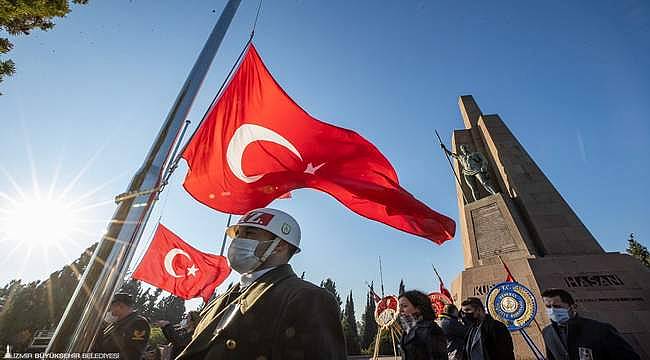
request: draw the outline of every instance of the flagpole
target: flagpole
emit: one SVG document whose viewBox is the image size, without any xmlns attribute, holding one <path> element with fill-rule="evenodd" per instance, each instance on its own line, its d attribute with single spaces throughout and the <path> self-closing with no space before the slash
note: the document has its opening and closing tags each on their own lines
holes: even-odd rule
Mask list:
<svg viewBox="0 0 650 360">
<path fill-rule="evenodd" d="M 225 231 L 224 234 L 221 248 L 220 253 L 221 256 L 223 256 L 225 250 L 225 246 L 227 237 L 227 233 Z M 226 228 L 230 227 L 232 218 L 232 214 L 229 214 Z"/>
<path fill-rule="evenodd" d="M 133 177 L 126 192 L 116 197 L 117 207 L 106 233 L 100 241 L 58 325 L 46 351 L 54 353 L 80 353 L 90 351 L 95 338 L 102 324 L 102 318 L 110 303 L 112 296 L 122 281 L 163 183 L 165 167 L 169 165 L 170 157 L 174 144 L 178 141 L 181 129 L 201 85 L 240 4 L 241 0 L 228 0 L 226 5 L 179 93 L 169 113 L 140 168 Z"/>
<path fill-rule="evenodd" d="M 382 298 L 385 296 L 384 291 L 383 274 L 382 269 L 382 265 L 381 258 L 379 255 L 379 264 L 380 276 L 380 280 L 381 288 Z"/>
<path fill-rule="evenodd" d="M 434 272 L 438 279 L 441 284 L 443 283 L 443 282 L 440 276 L 435 267 L 436 266 L 432 264 L 432 265 Z"/>
</svg>

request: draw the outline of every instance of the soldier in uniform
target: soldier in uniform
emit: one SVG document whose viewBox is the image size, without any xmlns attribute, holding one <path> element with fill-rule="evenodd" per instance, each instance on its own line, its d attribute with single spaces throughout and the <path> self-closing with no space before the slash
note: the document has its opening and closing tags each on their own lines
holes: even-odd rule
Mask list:
<svg viewBox="0 0 650 360">
<path fill-rule="evenodd" d="M 324 289 L 297 277 L 288 263 L 289 259 L 300 250 L 300 229 L 297 222 L 290 215 L 275 209 L 264 208 L 251 211 L 243 216 L 236 225 L 229 227 L 225 233 L 233 239 L 228 250 L 228 258 L 233 269 L 242 275 L 240 282 L 208 304 L 201 314 L 201 320 L 195 330 L 192 341 L 176 360 L 196 359 L 317 360 L 343 360 L 347 358 L 345 342 L 340 320 L 340 309 L 334 297 Z"/>
<path fill-rule="evenodd" d="M 120 353 L 120 359 L 133 360 L 140 360 L 145 350 L 150 334 L 150 327 L 148 321 L 134 311 L 133 306 L 134 301 L 132 295 L 125 293 L 118 293 L 114 295 L 109 310 L 106 315 L 105 320 L 109 323 L 99 335 L 94 345 L 93 351 L 97 353 Z"/>
</svg>

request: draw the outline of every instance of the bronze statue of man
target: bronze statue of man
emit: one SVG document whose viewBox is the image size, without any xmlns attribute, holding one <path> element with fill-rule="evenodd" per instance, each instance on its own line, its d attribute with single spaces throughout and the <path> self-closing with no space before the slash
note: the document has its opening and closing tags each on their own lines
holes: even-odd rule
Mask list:
<svg viewBox="0 0 650 360">
<path fill-rule="evenodd" d="M 441 142 L 441 147 L 445 152 L 447 154 L 458 160 L 463 169 L 462 170 L 463 176 L 472 193 L 474 201 L 478 200 L 473 178 L 474 178 L 484 187 L 486 191 L 492 194 L 496 193 L 491 183 L 487 169 L 488 163 L 484 156 L 478 151 L 471 151 L 468 146 L 464 144 L 460 145 L 460 154 L 457 154 L 450 151 Z"/>
</svg>

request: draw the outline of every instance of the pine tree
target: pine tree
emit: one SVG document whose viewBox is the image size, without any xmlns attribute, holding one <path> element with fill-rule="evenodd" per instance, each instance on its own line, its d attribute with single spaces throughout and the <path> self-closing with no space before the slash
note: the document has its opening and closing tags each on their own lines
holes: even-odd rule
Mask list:
<svg viewBox="0 0 650 360">
<path fill-rule="evenodd" d="M 353 299 L 351 290 L 349 295 L 346 299 L 345 309 L 342 322 L 343 330 L 346 341 L 347 351 L 347 355 L 355 355 L 360 354 L 360 348 L 359 337 L 355 315 Z"/>
<path fill-rule="evenodd" d="M 374 314 L 376 305 L 370 290 L 369 290 L 367 294 L 367 300 L 366 305 L 361 321 L 362 325 L 361 328 L 360 345 L 364 353 L 372 353 L 371 345 L 372 345 L 377 334 L 377 324 L 375 320 Z M 373 289 L 373 283 L 369 286 Z"/>
<path fill-rule="evenodd" d="M 628 244 L 627 253 L 641 261 L 641 263 L 647 267 L 650 267 L 650 253 L 647 248 L 634 239 L 634 235 L 632 232 L 628 240 Z"/>
<path fill-rule="evenodd" d="M 185 311 L 185 304 L 184 300 L 172 294 L 164 297 L 156 304 L 151 317 L 152 321 L 162 320 L 166 320 L 171 322 L 172 324 L 176 324 L 180 322 Z"/>
<path fill-rule="evenodd" d="M 70 1 L 66 0 L 49 1 L 43 0 L 0 0 L 0 30 L 11 35 L 29 35 L 33 29 L 38 29 L 46 31 L 54 27 L 54 18 L 59 17 L 65 17 L 70 11 Z M 15 63 L 11 60 L 4 60 L 0 59 L 0 82 L 3 81 L 4 76 L 11 76 L 15 71 Z M 13 47 L 13 45 L 8 38 L 0 37 L 0 55 L 8 53 Z M 81 4 L 86 4 L 88 0 L 73 0 L 72 3 Z"/>
<path fill-rule="evenodd" d="M 404 293 L 405 291 L 405 287 L 403 279 L 401 279 L 400 282 L 399 286 L 399 290 L 398 294 L 400 295 Z"/>
<path fill-rule="evenodd" d="M 339 308 L 341 307 L 342 303 L 341 299 L 337 291 L 335 282 L 331 279 L 327 278 L 321 282 L 320 286 L 325 289 L 327 290 L 334 295 L 339 306 Z"/>
</svg>

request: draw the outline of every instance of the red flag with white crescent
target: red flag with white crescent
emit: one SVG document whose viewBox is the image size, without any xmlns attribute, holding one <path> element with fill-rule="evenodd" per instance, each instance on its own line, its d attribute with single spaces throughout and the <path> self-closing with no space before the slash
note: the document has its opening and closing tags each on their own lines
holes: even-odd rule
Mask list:
<svg viewBox="0 0 650 360">
<path fill-rule="evenodd" d="M 425 237 L 439 244 L 454 237 L 455 225 L 453 220 L 429 208 L 401 187 L 396 173 L 392 166 L 374 145 L 355 132 L 322 122 L 312 117 L 292 100 L 276 82 L 263 63 L 252 43 L 239 67 L 220 97 L 206 115 L 202 124 L 182 154 L 189 167 L 183 186 L 195 199 L 212 208 L 226 213 L 241 214 L 255 208 L 263 207 L 283 194 L 295 189 L 307 187 L 324 191 L 358 214 L 412 234 Z"/>
<path fill-rule="evenodd" d="M 158 224 L 154 237 L 144 256 L 132 275 L 133 279 L 138 279 L 171 293 L 185 300 L 201 296 L 206 303 L 216 288 L 229 276 L 231 270 L 225 257 L 204 253 L 192 247 L 171 231 L 161 224 Z"/>
</svg>

